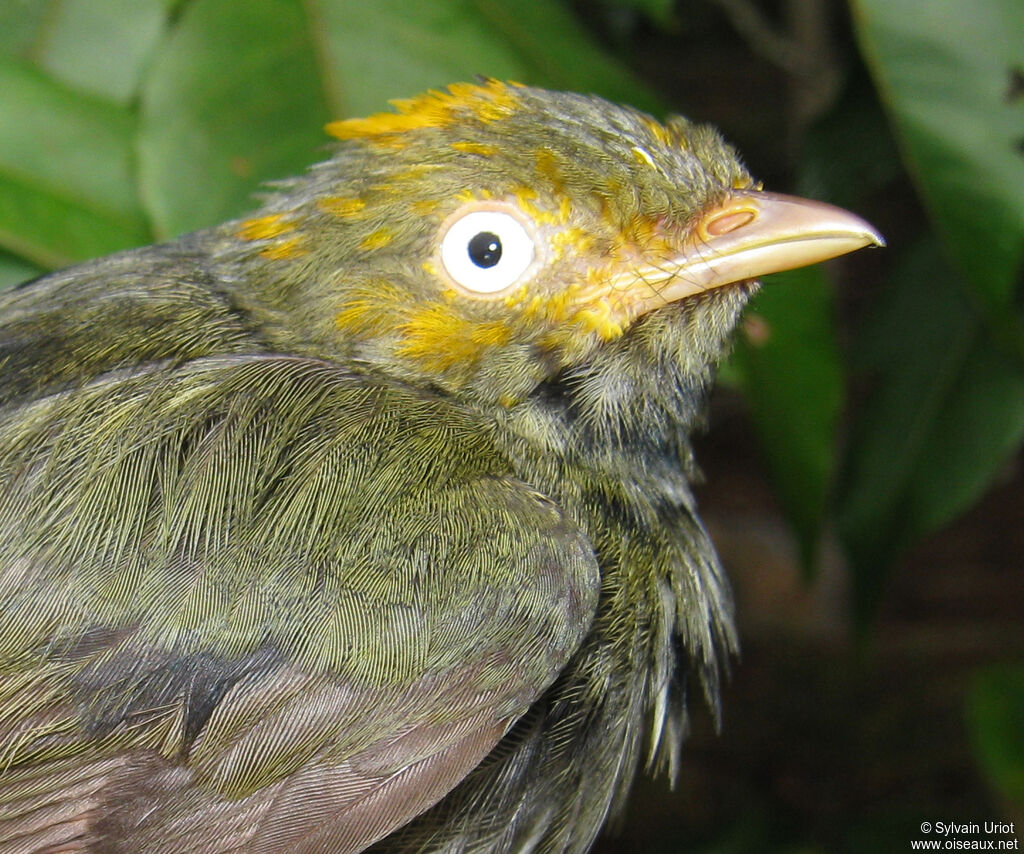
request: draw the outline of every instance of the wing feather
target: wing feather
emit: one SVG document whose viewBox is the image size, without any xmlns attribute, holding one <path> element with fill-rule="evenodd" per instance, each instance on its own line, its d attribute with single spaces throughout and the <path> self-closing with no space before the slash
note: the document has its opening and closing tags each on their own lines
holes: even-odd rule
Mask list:
<svg viewBox="0 0 1024 854">
<path fill-rule="evenodd" d="M 598 573 L 592 548 L 578 528 L 547 500 L 513 478 L 489 441 L 486 425 L 428 395 L 374 381 L 321 362 L 281 357 L 220 357 L 106 377 L 6 410 L 0 422 L 0 730 L 0 851 L 169 852 L 359 850 L 432 805 L 477 765 L 552 680 L 581 640 L 597 606 Z"/>
</svg>

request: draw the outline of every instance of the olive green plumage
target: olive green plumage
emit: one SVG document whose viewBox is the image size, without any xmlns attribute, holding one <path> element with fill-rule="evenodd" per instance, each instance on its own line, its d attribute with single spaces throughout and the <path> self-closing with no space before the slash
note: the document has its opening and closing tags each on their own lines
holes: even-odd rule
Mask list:
<svg viewBox="0 0 1024 854">
<path fill-rule="evenodd" d="M 583 297 L 563 296 L 685 229 L 701 210 L 751 181 L 716 133 L 678 120 L 666 127 L 603 100 L 488 83 L 408 101 L 394 114 L 333 127 L 341 140 L 332 158 L 282 188 L 256 217 L 56 273 L 5 296 L 0 317 L 0 851 L 162 852 L 385 851 L 584 851 L 645 763 L 674 765 L 686 723 L 683 705 L 689 671 L 714 705 L 720 661 L 735 645 L 728 593 L 687 484 L 693 468 L 687 433 L 700 421 L 700 401 L 751 285 L 739 284 L 673 303 L 615 325 Z M 465 206 L 513 206 L 542 242 L 528 286 L 492 297 L 465 293 L 437 270 L 442 226 Z"/>
</svg>

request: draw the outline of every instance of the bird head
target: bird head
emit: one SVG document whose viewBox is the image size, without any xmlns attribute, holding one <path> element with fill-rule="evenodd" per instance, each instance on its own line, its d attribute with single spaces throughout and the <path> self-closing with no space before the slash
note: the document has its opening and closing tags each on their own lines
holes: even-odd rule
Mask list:
<svg viewBox="0 0 1024 854">
<path fill-rule="evenodd" d="M 485 80 L 394 102 L 395 111 L 332 123 L 327 130 L 340 141 L 333 156 L 284 189 L 259 215 L 226 226 L 227 253 L 245 263 L 253 305 L 286 351 L 361 363 L 394 376 L 490 405 L 513 407 L 543 384 L 570 377 L 597 410 L 627 405 L 653 373 L 677 386 L 703 387 L 760 275 L 812 263 L 882 240 L 864 221 L 831 206 L 762 192 L 717 131 L 675 116 L 662 124 L 645 114 L 590 97 Z"/>
</svg>

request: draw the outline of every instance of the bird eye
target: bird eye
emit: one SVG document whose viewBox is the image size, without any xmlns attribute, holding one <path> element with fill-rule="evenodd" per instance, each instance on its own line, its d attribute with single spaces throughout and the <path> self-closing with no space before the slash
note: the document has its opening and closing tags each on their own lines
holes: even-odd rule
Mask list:
<svg viewBox="0 0 1024 854">
<path fill-rule="evenodd" d="M 446 271 L 454 282 L 472 293 L 487 294 L 499 292 L 516 283 L 532 264 L 535 254 L 534 241 L 524 225 L 512 214 L 497 210 L 473 210 L 456 219 L 448 228 L 441 239 L 440 256 Z"/>
</svg>

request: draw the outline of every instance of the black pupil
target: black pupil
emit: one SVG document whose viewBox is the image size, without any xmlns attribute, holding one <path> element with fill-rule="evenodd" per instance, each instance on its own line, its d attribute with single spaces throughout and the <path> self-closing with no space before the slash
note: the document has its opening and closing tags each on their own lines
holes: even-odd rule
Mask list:
<svg viewBox="0 0 1024 854">
<path fill-rule="evenodd" d="M 468 248 L 469 257 L 476 266 L 483 268 L 491 268 L 500 261 L 502 253 L 502 245 L 498 236 L 490 232 L 483 231 L 478 233 L 469 241 Z"/>
</svg>

